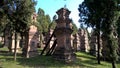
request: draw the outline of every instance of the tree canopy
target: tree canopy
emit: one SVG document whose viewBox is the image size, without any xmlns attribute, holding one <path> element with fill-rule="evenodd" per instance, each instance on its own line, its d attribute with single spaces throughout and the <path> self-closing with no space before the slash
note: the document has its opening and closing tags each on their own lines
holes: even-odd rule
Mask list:
<svg viewBox="0 0 120 68">
<path fill-rule="evenodd" d="M 45 15 L 45 13 L 43 9 L 39 8 L 38 11 L 37 15 L 38 13 L 38 18 L 37 19 L 39 24 L 41 28 L 42 33 L 44 33 L 48 32 L 49 25 L 51 22 L 50 16 L 49 15 Z"/>
</svg>

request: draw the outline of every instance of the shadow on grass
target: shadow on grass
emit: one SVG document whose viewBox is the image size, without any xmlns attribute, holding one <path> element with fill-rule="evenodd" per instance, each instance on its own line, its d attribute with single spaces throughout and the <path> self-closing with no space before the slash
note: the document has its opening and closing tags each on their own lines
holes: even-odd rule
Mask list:
<svg viewBox="0 0 120 68">
<path fill-rule="evenodd" d="M 65 66 L 64 63 L 62 63 L 53 59 L 51 56 L 35 56 L 37 57 L 27 58 L 20 58 L 16 60 L 20 63 L 18 64 L 21 65 L 31 67 L 40 67 L 38 68 L 44 67 L 42 68 L 51 67 L 61 67 Z"/>
<path fill-rule="evenodd" d="M 38 56 L 30 58 L 20 58 L 18 59 L 19 65 L 21 65 L 31 67 L 37 67 L 42 68 L 40 67 L 46 68 L 50 67 L 54 68 L 52 67 L 56 68 L 60 67 L 59 68 L 63 67 L 76 68 L 76 67 L 81 68 L 95 68 L 93 67 L 97 64 L 95 58 L 87 55 L 88 54 L 82 53 L 86 55 L 85 56 L 83 55 L 77 55 L 76 61 L 72 63 L 67 64 L 63 62 L 57 61 L 51 56 Z M 79 56 L 81 58 L 85 58 L 86 59 L 86 58 L 90 60 L 83 60 L 79 59 Z M 93 60 L 95 61 L 92 61 Z"/>
<path fill-rule="evenodd" d="M 76 62 L 70 63 L 69 64 L 65 64 L 66 63 L 60 62 L 60 61 L 56 61 L 56 60 L 54 60 L 51 56 L 37 56 L 37 57 L 32 57 L 32 58 L 20 58 L 16 60 L 19 62 L 19 65 L 22 65 L 22 66 L 34 67 L 35 68 L 36 67 L 37 68 L 38 67 L 38 68 L 41 68 L 42 67 L 42 68 L 48 68 L 49 67 L 51 68 L 52 67 L 52 68 L 58 68 L 58 67 L 61 68 L 61 67 L 70 67 L 70 68 L 76 68 L 76 67 L 79 67 L 79 68 L 85 68 L 86 67 L 86 68 L 94 68 L 93 65 L 91 65 L 91 64 L 94 64 L 95 65 L 96 63 L 92 63 L 88 65 L 87 65 L 88 61 L 81 61 L 80 59 L 77 59 Z M 89 61 L 90 62 L 90 61 Z M 91 66 L 90 65 L 91 65 Z"/>
<path fill-rule="evenodd" d="M 77 59 L 78 59 L 76 63 L 78 63 L 76 64 L 84 67 L 87 68 L 96 68 L 97 67 L 98 68 L 98 66 L 104 66 L 102 67 L 106 66 L 105 67 L 108 65 L 102 63 L 100 64 L 97 63 L 96 57 L 89 54 L 90 53 L 80 52 L 80 54 L 77 54 Z M 102 61 L 101 60 L 101 62 L 102 62 Z"/>
<path fill-rule="evenodd" d="M 97 61 L 95 57 L 85 53 L 78 53 L 77 56 L 77 58 L 75 62 L 68 64 L 62 63 L 64 62 L 57 61 L 51 56 L 38 56 L 30 58 L 27 58 L 21 57 L 21 54 L 17 54 L 17 62 L 16 60 L 18 66 L 19 65 L 24 67 L 24 68 L 28 67 L 27 68 L 29 67 L 32 68 L 30 67 L 35 68 L 64 68 L 62 67 L 67 68 L 99 68 L 96 66 L 100 64 L 97 64 Z M 2 55 L 1 53 L 2 57 L 0 57 L 0 61 L 2 59 L 6 61 L 4 62 L 9 62 L 13 61 L 13 54 L 9 53 L 2 53 Z M 101 64 L 101 66 L 106 66 L 106 64 Z"/>
<path fill-rule="evenodd" d="M 82 60 L 77 58 L 75 62 L 68 64 L 62 63 L 64 62 L 57 61 L 51 56 L 38 56 L 30 58 L 26 58 L 20 57 L 20 54 L 17 54 L 18 57 L 17 58 L 18 65 L 20 65 L 24 67 L 40 68 L 62 68 L 62 67 L 66 68 L 70 67 L 68 68 L 77 68 L 75 67 L 82 68 L 94 68 L 91 64 L 95 64 L 93 63 L 88 64 L 90 63 L 87 63 L 91 61 L 82 61 Z M 13 61 L 13 55 L 9 54 L 8 55 L 4 55 L 5 57 L 0 58 L 0 59 L 4 59 L 5 62 L 9 62 Z"/>
</svg>

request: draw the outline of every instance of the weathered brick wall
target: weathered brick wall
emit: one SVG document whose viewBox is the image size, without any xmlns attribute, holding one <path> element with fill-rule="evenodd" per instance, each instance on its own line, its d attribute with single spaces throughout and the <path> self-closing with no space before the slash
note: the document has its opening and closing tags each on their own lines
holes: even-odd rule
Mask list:
<svg viewBox="0 0 120 68">
<path fill-rule="evenodd" d="M 79 33 L 78 31 L 80 42 L 80 50 L 83 51 L 88 52 L 89 50 L 89 41 L 87 31 L 84 29 L 79 29 Z"/>
</svg>

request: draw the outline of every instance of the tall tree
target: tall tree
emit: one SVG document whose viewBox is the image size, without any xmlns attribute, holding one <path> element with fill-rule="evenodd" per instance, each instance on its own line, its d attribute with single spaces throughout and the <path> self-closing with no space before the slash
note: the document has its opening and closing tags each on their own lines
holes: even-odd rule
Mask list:
<svg viewBox="0 0 120 68">
<path fill-rule="evenodd" d="M 42 27 L 42 33 L 45 34 L 48 30 L 50 22 L 51 24 L 50 16 L 49 15 L 45 15 L 45 13 L 43 9 L 39 8 L 38 11 L 37 15 L 38 13 L 38 19 L 37 17 L 38 22 Z"/>
<path fill-rule="evenodd" d="M 118 4 L 120 3 L 119 0 L 106 0 L 104 4 L 105 5 L 105 9 L 104 13 L 105 15 L 104 16 L 103 25 L 102 25 L 104 29 L 103 32 L 106 38 L 107 40 L 108 38 L 107 43 L 108 43 L 107 46 L 109 49 L 109 56 L 111 60 L 112 64 L 112 67 L 115 68 L 116 68 L 115 63 L 117 59 L 117 53 L 116 53 L 118 45 L 117 39 L 116 28 L 116 23 L 120 15 L 120 13 L 118 9 L 119 5 Z"/>
<path fill-rule="evenodd" d="M 55 19 L 56 21 L 57 17 L 58 16 L 54 15 L 53 18 L 52 22 L 49 24 L 49 29 L 55 29 L 56 25 Z"/>
<path fill-rule="evenodd" d="M 42 44 L 43 37 L 41 36 L 46 35 L 46 32 L 47 34 L 49 27 L 50 22 L 51 24 L 51 20 L 49 15 L 45 15 L 45 13 L 43 9 L 39 8 L 38 11 L 37 15 L 38 14 L 37 20 L 39 25 L 40 35 L 40 45 L 42 45 Z"/>
<path fill-rule="evenodd" d="M 117 68 L 115 66 L 115 62 L 117 57 L 116 53 L 117 45 L 117 41 L 115 37 L 116 30 L 115 26 L 116 27 L 115 23 L 118 19 L 119 15 L 118 7 L 119 3 L 119 0 L 96 0 L 98 1 L 94 0 L 84 0 L 83 4 L 81 5 L 80 6 L 79 11 L 83 14 L 80 14 L 81 19 L 82 18 L 81 20 L 85 22 L 86 24 L 94 26 L 97 28 L 97 31 L 100 31 L 101 26 L 102 27 L 102 31 L 105 36 L 106 40 L 108 44 L 107 45 L 109 49 L 109 53 L 108 51 L 109 55 L 110 59 L 111 59 L 113 68 Z M 100 34 L 100 32 L 97 32 L 97 34 Z M 99 61 L 98 62 L 99 64 Z"/>
<path fill-rule="evenodd" d="M 28 26 L 31 21 L 31 15 L 32 15 L 34 10 L 36 9 L 34 9 L 35 1 L 33 0 L 9 0 L 5 2 L 8 4 L 8 9 L 6 13 L 8 17 L 8 18 L 11 22 L 11 28 L 14 33 L 15 37 L 15 43 L 14 58 L 15 62 L 16 61 L 16 57 L 17 53 L 16 55 L 17 40 L 17 33 L 26 32 L 24 31 L 28 30 Z"/>
<path fill-rule="evenodd" d="M 101 6 L 97 6 L 95 5 L 100 5 L 100 3 L 101 5 L 100 0 L 95 1 L 97 0 L 83 0 L 85 1 L 81 4 L 80 4 L 78 9 L 80 13 L 79 15 L 80 17 L 80 22 L 86 22 L 84 23 L 88 26 L 93 26 L 91 27 L 96 28 L 97 32 L 96 34 L 97 36 L 97 41 L 98 49 L 97 47 L 98 51 L 97 55 L 98 63 L 99 65 L 100 63 L 100 30 L 101 20 L 101 16 L 102 12 L 100 10 L 103 8 Z"/>
<path fill-rule="evenodd" d="M 56 23 L 57 22 L 53 21 L 49 24 L 49 29 L 55 29 L 56 25 Z"/>
</svg>

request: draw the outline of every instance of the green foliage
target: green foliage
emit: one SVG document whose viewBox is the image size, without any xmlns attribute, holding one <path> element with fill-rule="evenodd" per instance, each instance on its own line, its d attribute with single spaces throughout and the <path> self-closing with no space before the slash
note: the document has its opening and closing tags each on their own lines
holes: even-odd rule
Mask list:
<svg viewBox="0 0 120 68">
<path fill-rule="evenodd" d="M 38 31 L 39 31 L 41 34 L 43 29 L 39 22 L 35 22 L 37 23 L 33 25 L 37 26 Z"/>
<path fill-rule="evenodd" d="M 57 17 L 56 15 L 53 16 L 53 20 L 49 25 L 49 29 L 55 29 L 56 25 L 55 19 L 56 21 Z"/>
<path fill-rule="evenodd" d="M 32 0 L 23 0 L 19 1 L 19 0 L 14 4 L 16 4 L 16 8 L 15 13 L 13 13 L 15 21 L 16 19 L 15 23 L 17 24 L 14 24 L 19 26 L 17 27 L 19 31 L 19 29 L 25 30 L 24 29 L 28 28 L 28 27 L 31 22 L 31 16 L 35 10 L 35 6 L 34 8 L 35 4 L 36 3 Z"/>
<path fill-rule="evenodd" d="M 4 32 L 7 28 L 7 31 L 9 31 L 11 35 L 14 31 L 15 35 L 15 47 L 14 58 L 15 56 L 14 60 L 16 60 L 16 52 L 17 40 L 16 42 L 17 38 L 17 33 L 21 33 L 22 35 L 22 33 L 27 31 L 29 29 L 28 25 L 29 25 L 30 22 L 31 24 L 31 15 L 34 13 L 32 12 L 36 10 L 34 9 L 35 3 L 35 1 L 33 0 L 4 0 L 3 3 L 4 1 L 4 5 L 2 7 L 0 5 L 0 9 L 1 8 L 2 8 L 4 12 L 2 12 L 4 13 L 0 15 L 2 18 L 1 18 L 0 18 L 0 27 L 3 27 L 3 29 L 1 30 L 0 31 L 3 31 Z M 1 20 L 1 19 L 4 20 L 2 21 Z M 1 10 L 0 12 L 1 14 Z M 2 24 L 1 22 L 3 22 Z"/>
<path fill-rule="evenodd" d="M 49 24 L 49 29 L 55 29 L 56 25 L 56 22 L 54 20 L 53 22 Z"/>
<path fill-rule="evenodd" d="M 41 17 L 45 15 L 45 13 L 43 9 L 39 8 L 38 11 L 38 16 Z"/>
<path fill-rule="evenodd" d="M 96 29 L 97 31 L 96 35 L 97 37 L 97 42 L 98 40 L 97 44 L 98 50 L 97 58 L 98 56 L 97 60 L 98 58 L 98 64 L 100 64 L 100 33 L 102 18 L 102 13 L 103 7 L 101 6 L 101 2 L 103 1 L 99 0 L 95 1 L 97 0 L 85 0 L 80 6 L 79 4 L 79 9 L 78 9 L 80 12 L 79 17 L 80 15 L 80 20 L 82 20 L 82 22 L 86 22 L 85 23 L 88 27 L 91 26 L 91 27 Z M 98 5 L 100 6 L 97 6 Z"/>
<path fill-rule="evenodd" d="M 0 41 L 0 49 L 1 47 L 2 49 L 3 45 Z"/>
<path fill-rule="evenodd" d="M 7 8 L 2 6 L 5 6 L 4 1 L 5 0 L 1 0 L 0 3 L 0 26 L 1 30 L 0 28 L 0 33 L 4 31 L 2 30 L 4 30 L 6 25 L 8 21 L 7 18 L 7 14 L 5 14 L 5 8 Z"/>
<path fill-rule="evenodd" d="M 39 30 L 43 31 L 41 32 L 44 33 L 48 32 L 49 24 L 51 23 L 50 16 L 49 15 L 45 15 L 45 13 L 43 9 L 39 8 L 38 10 L 38 14 L 37 12 L 38 16 L 37 20 L 39 24 L 42 28 Z"/>
<path fill-rule="evenodd" d="M 95 27 L 97 31 L 97 34 L 100 34 L 100 30 L 102 30 L 102 33 L 106 36 L 104 36 L 106 39 L 108 44 L 107 45 L 110 51 L 108 53 L 111 60 L 113 64 L 113 68 L 115 67 L 114 64 L 114 60 L 115 62 L 117 58 L 117 54 L 116 52 L 118 44 L 116 43 L 118 43 L 116 39 L 117 34 L 116 33 L 116 23 L 120 15 L 119 12 L 119 5 L 118 5 L 120 2 L 119 0 L 84 0 L 84 2 L 80 5 L 78 10 L 80 11 L 79 17 L 80 15 L 80 21 L 83 22 L 89 26 Z"/>
<path fill-rule="evenodd" d="M 117 57 L 117 55 L 116 51 L 118 46 L 118 42 L 116 41 L 118 41 L 116 37 L 117 36 L 116 31 L 116 23 L 118 19 L 119 16 L 118 11 L 116 8 L 115 4 L 116 3 L 112 2 L 108 5 L 106 5 L 112 8 L 110 8 L 106 7 L 106 12 L 105 10 L 106 15 L 105 20 L 103 22 L 103 28 L 104 28 L 103 32 L 105 36 L 108 40 L 107 39 L 108 44 L 109 45 L 107 45 L 110 50 L 110 55 L 109 55 L 111 59 L 111 60 L 116 61 Z"/>
<path fill-rule="evenodd" d="M 120 38 L 120 16 L 116 24 L 117 26 L 117 30 L 118 38 Z"/>
<path fill-rule="evenodd" d="M 31 16 L 32 14 L 35 10 L 34 5 L 35 7 L 36 2 L 33 0 L 5 0 L 3 5 L 2 8 L 0 8 L 1 9 L 0 14 L 2 11 L 2 15 L 0 15 L 1 16 L 0 21 L 0 27 L 4 28 L 0 30 L 3 31 L 6 27 L 10 26 L 10 30 L 14 31 L 14 30 L 18 32 L 24 32 L 27 28 L 28 30 L 28 26 L 31 21 L 30 18 L 31 20 Z"/>
<path fill-rule="evenodd" d="M 73 31 L 72 35 L 73 33 L 73 35 L 77 33 L 78 32 L 78 28 L 77 28 L 76 24 L 72 23 L 73 27 L 72 26 Z"/>
</svg>

